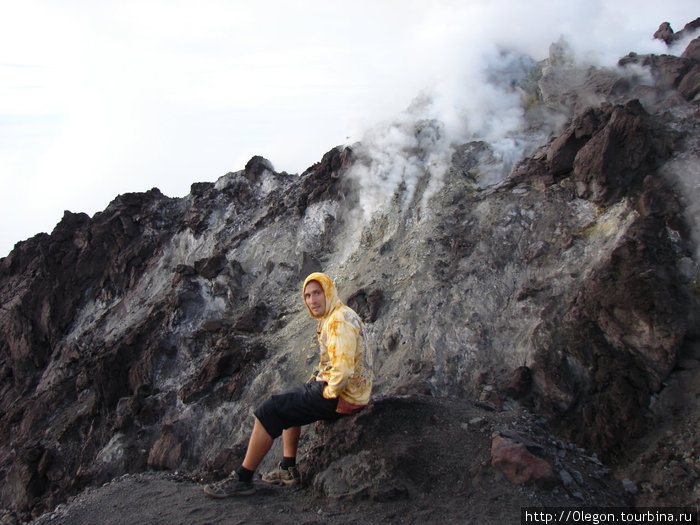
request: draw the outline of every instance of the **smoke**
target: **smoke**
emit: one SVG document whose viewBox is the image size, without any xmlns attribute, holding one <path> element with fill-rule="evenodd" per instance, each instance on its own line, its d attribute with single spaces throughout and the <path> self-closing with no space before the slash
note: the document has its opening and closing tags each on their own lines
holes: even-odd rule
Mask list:
<svg viewBox="0 0 700 525">
<path fill-rule="evenodd" d="M 361 187 L 360 202 L 366 223 L 377 212 L 388 206 L 400 205 L 403 211 L 409 206 L 429 207 L 428 200 L 441 187 L 456 146 L 472 141 L 484 141 L 491 153 L 490 165 L 478 182 L 483 185 L 495 184 L 508 174 L 513 165 L 553 134 L 559 132 L 566 117 L 562 114 L 540 115 L 543 119 L 534 130 L 525 113 L 533 91 L 527 93 L 530 72 L 537 63 L 549 57 L 550 46 L 556 42 L 568 65 L 580 67 L 612 67 L 629 52 L 662 54 L 669 52 L 665 44 L 651 37 L 660 23 L 676 15 L 676 31 L 695 17 L 687 5 L 675 13 L 667 6 L 662 9 L 625 2 L 597 1 L 579 4 L 542 2 L 518 3 L 496 1 L 437 4 L 424 26 L 424 48 L 416 50 L 410 61 L 423 72 L 427 85 L 401 86 L 396 97 L 410 88 L 416 89 L 413 100 L 398 116 L 385 118 L 360 134 L 354 149 L 361 160 L 350 171 Z M 424 190 L 420 200 L 416 201 L 416 188 Z"/>
<path fill-rule="evenodd" d="M 374 214 L 388 199 L 397 198 L 402 209 L 409 204 L 414 194 L 417 185 L 423 177 L 430 176 L 432 180 L 439 180 L 447 166 L 451 152 L 450 143 L 443 123 L 430 117 L 431 102 L 428 98 L 420 99 L 394 120 L 379 124 L 366 132 L 360 143 L 354 146 L 354 150 L 359 160 L 352 167 L 349 175 L 359 180 L 360 194 L 360 203 L 365 221 L 369 221 Z"/>
<path fill-rule="evenodd" d="M 697 159 L 700 154 L 700 140 L 696 137 L 688 137 L 688 149 L 675 157 L 663 166 L 663 172 L 667 175 L 672 177 L 679 183 L 686 207 L 685 211 L 686 217 L 691 227 L 695 250 L 694 254 L 696 261 L 700 261 L 700 164 Z M 700 268 L 693 265 L 687 272 L 689 280 L 700 283 Z"/>
<path fill-rule="evenodd" d="M 351 168 L 350 175 L 359 182 L 361 207 L 366 222 L 387 203 L 399 204 L 402 210 L 411 203 L 425 209 L 431 196 L 441 187 L 456 147 L 470 141 L 483 141 L 489 145 L 491 156 L 490 169 L 485 170 L 479 182 L 483 185 L 496 183 L 508 174 L 512 166 L 538 143 L 542 135 L 526 129 L 524 92 L 520 87 L 537 61 L 532 58 L 515 51 L 492 47 L 479 56 L 471 56 L 470 67 L 457 75 L 421 92 L 399 116 L 380 123 L 370 128 L 353 148 L 360 160 Z M 419 203 L 414 202 L 416 190 L 422 180 L 426 184 Z M 552 121 L 552 126 L 559 126 L 562 120 Z"/>
</svg>

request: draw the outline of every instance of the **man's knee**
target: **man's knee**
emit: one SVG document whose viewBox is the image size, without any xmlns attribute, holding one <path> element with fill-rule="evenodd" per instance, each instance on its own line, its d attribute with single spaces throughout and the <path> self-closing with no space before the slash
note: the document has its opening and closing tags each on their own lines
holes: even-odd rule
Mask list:
<svg viewBox="0 0 700 525">
<path fill-rule="evenodd" d="M 280 418 L 275 409 L 274 402 L 270 399 L 265 402 L 256 409 L 254 413 L 255 419 L 255 424 L 260 426 L 272 439 L 275 439 L 281 435 L 283 428 L 283 423 Z"/>
</svg>

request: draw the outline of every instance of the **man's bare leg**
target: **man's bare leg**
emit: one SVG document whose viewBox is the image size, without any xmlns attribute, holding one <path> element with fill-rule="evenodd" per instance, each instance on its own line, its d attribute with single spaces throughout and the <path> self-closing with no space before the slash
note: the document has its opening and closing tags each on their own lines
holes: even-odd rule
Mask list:
<svg viewBox="0 0 700 525">
<path fill-rule="evenodd" d="M 283 456 L 278 468 L 262 476 L 262 481 L 273 484 L 280 484 L 289 485 L 299 482 L 299 474 L 296 468 L 296 455 L 301 431 L 301 427 L 297 426 L 284 429 L 282 433 L 283 449 Z"/>
<path fill-rule="evenodd" d="M 246 469 L 254 472 L 262 460 L 270 449 L 274 440 L 267 432 L 264 427 L 256 417 L 254 427 L 250 437 L 248 447 L 242 466 Z"/>
<path fill-rule="evenodd" d="M 283 444 L 283 457 L 288 458 L 295 458 L 297 453 L 298 444 L 300 436 L 301 431 L 301 427 L 291 427 L 287 429 L 283 430 L 282 436 Z"/>
</svg>

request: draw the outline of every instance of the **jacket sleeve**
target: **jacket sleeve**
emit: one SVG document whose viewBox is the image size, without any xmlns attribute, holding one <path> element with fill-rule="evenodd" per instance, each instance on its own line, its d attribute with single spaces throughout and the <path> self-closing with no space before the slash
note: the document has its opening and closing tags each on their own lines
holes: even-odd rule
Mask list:
<svg viewBox="0 0 700 525">
<path fill-rule="evenodd" d="M 323 396 L 328 399 L 336 398 L 342 393 L 354 371 L 354 365 L 359 329 L 347 320 L 334 318 L 329 320 L 327 346 L 330 362 L 329 378 L 328 383 L 323 392 Z"/>
</svg>

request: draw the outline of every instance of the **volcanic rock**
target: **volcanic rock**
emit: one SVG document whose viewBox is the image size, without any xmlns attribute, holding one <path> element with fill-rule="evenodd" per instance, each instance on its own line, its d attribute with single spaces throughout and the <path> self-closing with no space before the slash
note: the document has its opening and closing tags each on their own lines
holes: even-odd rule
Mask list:
<svg viewBox="0 0 700 525">
<path fill-rule="evenodd" d="M 263 496 L 271 496 L 271 507 L 311 517 L 313 505 L 331 508 L 354 523 L 360 510 L 377 521 L 414 516 L 435 520 L 441 511 L 454 522 L 500 523 L 517 521 L 520 506 L 580 502 L 617 506 L 630 503 L 698 505 L 691 480 L 698 476 L 694 437 L 700 418 L 697 402 L 698 276 L 693 174 L 699 161 L 695 43 L 681 57 L 628 55 L 616 69 L 578 68 L 562 43 L 543 64 L 528 60 L 528 74 L 513 81 L 527 103 L 522 142 L 538 142 L 510 170 L 483 139 L 454 147 L 438 171 L 429 153 L 442 127 L 426 120 L 411 127 L 416 146 L 402 152 L 421 167 L 380 196 L 383 172 L 367 170 L 373 149 L 361 144 L 335 147 L 299 176 L 278 171 L 262 156 L 214 182 L 194 183 L 188 196 L 172 200 L 157 190 L 121 195 L 94 217 L 67 212 L 54 231 L 20 242 L 0 266 L 0 504 L 25 518 L 50 510 L 73 495 L 79 500 L 68 512 L 74 523 L 102 521 L 78 503 L 119 496 L 131 502 L 140 483 L 153 483 L 178 513 L 182 504 L 170 483 L 178 483 L 195 501 L 203 495 L 194 481 L 219 479 L 239 463 L 252 424 L 251 411 L 260 401 L 305 381 L 317 362 L 316 327 L 301 299 L 300 286 L 306 274 L 322 269 L 334 279 L 344 300 L 361 314 L 374 352 L 375 385 L 373 402 L 357 415 L 311 427 L 300 442 L 301 501 L 267 491 L 235 509 L 241 516 L 258 519 Z M 635 494 L 626 493 L 610 469 L 615 468 L 639 488 Z M 280 452 L 278 444 L 259 469 L 275 467 Z M 368 192 L 384 201 L 368 217 Z M 210 521 L 209 507 L 198 503 L 192 513 Z M 513 485 L 531 480 L 534 471 L 543 473 L 544 484 Z M 133 509 L 133 521 L 148 520 L 149 509 Z M 141 474 L 150 469 L 172 472 L 160 475 Z M 107 483 L 99 492 L 80 491 Z M 659 37 L 678 41 L 665 30 Z M 679 487 L 672 496 L 663 486 Z"/>
<path fill-rule="evenodd" d="M 551 465 L 542 459 L 535 456 L 528 451 L 525 445 L 497 435 L 493 440 L 491 450 L 491 465 L 500 469 L 511 482 L 517 485 L 532 483 L 538 483 L 544 485 L 552 485 L 557 482 Z"/>
</svg>

